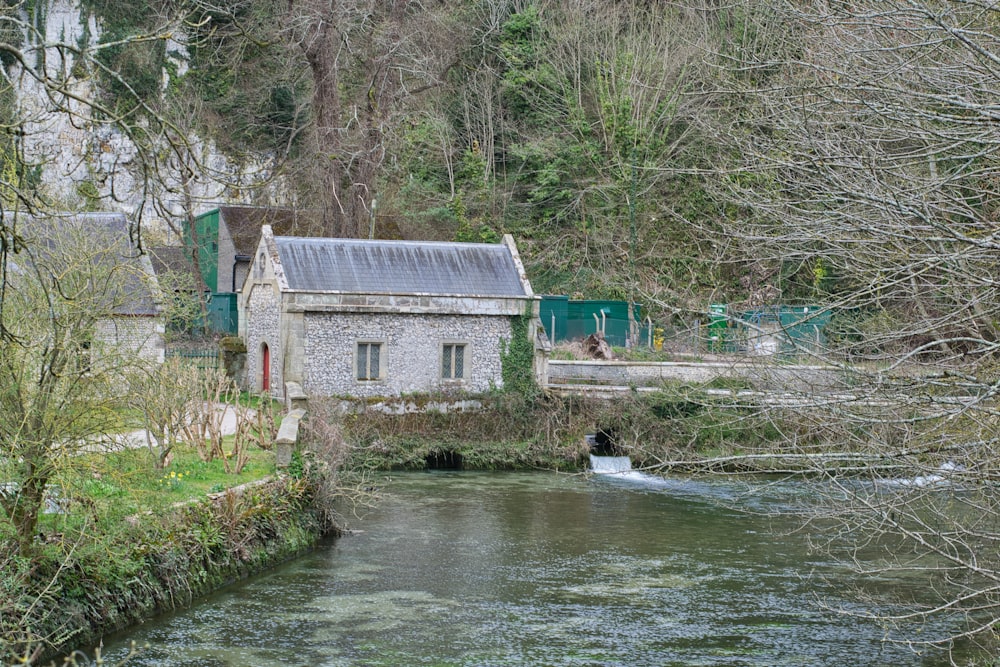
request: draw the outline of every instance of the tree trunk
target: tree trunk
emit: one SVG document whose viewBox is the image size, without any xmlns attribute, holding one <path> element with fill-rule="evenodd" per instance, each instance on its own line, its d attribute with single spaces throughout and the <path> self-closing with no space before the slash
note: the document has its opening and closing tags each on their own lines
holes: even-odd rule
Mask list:
<svg viewBox="0 0 1000 667">
<path fill-rule="evenodd" d="M 18 497 L 12 513 L 12 522 L 17 534 L 19 554 L 23 557 L 28 557 L 33 553 L 35 546 L 35 540 L 39 517 L 44 500 L 44 494 L 48 478 L 29 472 L 22 481 L 18 491 Z M 29 468 L 35 468 L 29 464 Z"/>
<path fill-rule="evenodd" d="M 349 236 L 343 225 L 346 212 L 340 189 L 345 175 L 342 165 L 343 139 L 339 69 L 337 58 L 340 47 L 338 43 L 341 33 L 335 14 L 337 7 L 334 1 L 320 8 L 315 8 L 300 39 L 313 81 L 314 148 L 318 159 L 322 182 L 322 206 L 324 226 L 330 236 Z"/>
</svg>

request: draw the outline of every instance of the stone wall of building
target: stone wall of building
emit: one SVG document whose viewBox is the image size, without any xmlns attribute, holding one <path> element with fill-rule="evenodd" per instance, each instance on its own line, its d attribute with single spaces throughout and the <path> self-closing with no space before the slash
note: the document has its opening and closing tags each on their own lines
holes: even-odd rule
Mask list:
<svg viewBox="0 0 1000 667">
<path fill-rule="evenodd" d="M 482 392 L 501 385 L 501 340 L 509 342 L 511 335 L 510 316 L 468 315 L 338 313 L 306 312 L 305 316 L 304 337 L 305 343 L 302 385 L 307 394 L 317 396 L 351 396 L 356 397 L 397 396 L 408 393 L 455 389 L 472 392 Z M 358 380 L 355 362 L 358 342 L 381 343 L 384 365 L 384 376 L 376 380 Z M 465 344 L 467 352 L 463 380 L 442 380 L 442 347 L 446 344 Z"/>
<path fill-rule="evenodd" d="M 122 316 L 99 320 L 94 336 L 103 345 L 113 347 L 122 354 L 133 355 L 147 361 L 162 363 L 165 357 L 164 322 L 162 317 Z"/>
<path fill-rule="evenodd" d="M 258 391 L 262 389 L 263 369 L 263 349 L 266 344 L 270 354 L 270 370 L 269 377 L 271 394 L 279 397 L 283 395 L 284 377 L 283 379 L 280 326 L 280 300 L 272 284 L 265 282 L 252 285 L 247 310 L 245 340 L 247 351 L 246 371 L 248 384 L 251 389 Z"/>
</svg>

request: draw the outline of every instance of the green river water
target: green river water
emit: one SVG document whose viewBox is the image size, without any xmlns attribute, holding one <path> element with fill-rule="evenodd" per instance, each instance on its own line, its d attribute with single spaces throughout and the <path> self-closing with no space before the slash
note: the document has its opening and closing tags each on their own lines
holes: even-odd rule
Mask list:
<svg viewBox="0 0 1000 667">
<path fill-rule="evenodd" d="M 611 665 L 646 666 L 684 665 L 779 666 L 946 665 L 944 655 L 920 655 L 885 639 L 883 627 L 839 610 L 863 611 L 850 594 L 857 575 L 808 548 L 808 531 L 794 531 L 800 520 L 781 513 L 806 501 L 810 483 L 791 481 L 748 496 L 745 484 L 723 479 L 657 479 L 634 473 L 619 476 L 435 471 L 397 474 L 381 482 L 380 503 L 349 525 L 354 531 L 270 572 L 229 587 L 180 612 L 166 615 L 107 641 L 105 655 L 120 656 L 130 640 L 151 646 L 132 665 L 209 667 L 226 665 L 391 666 Z M 920 581 L 883 579 L 882 592 L 919 594 Z"/>
</svg>

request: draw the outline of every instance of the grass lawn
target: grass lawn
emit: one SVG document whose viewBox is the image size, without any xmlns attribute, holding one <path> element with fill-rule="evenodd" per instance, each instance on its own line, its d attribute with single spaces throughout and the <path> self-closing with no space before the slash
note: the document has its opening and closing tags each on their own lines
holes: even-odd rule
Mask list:
<svg viewBox="0 0 1000 667">
<path fill-rule="evenodd" d="M 169 467 L 159 471 L 154 469 L 151 454 L 145 449 L 133 449 L 106 454 L 90 454 L 73 458 L 52 483 L 56 490 L 56 501 L 65 511 L 44 514 L 41 529 L 56 532 L 70 529 L 80 521 L 95 517 L 99 521 L 112 521 L 148 512 L 158 512 L 178 504 L 202 499 L 208 494 L 264 478 L 275 473 L 275 452 L 252 448 L 249 461 L 239 475 L 227 473 L 222 460 L 203 462 L 193 448 L 177 447 Z M 232 437 L 225 440 L 224 449 L 230 449 Z"/>
</svg>

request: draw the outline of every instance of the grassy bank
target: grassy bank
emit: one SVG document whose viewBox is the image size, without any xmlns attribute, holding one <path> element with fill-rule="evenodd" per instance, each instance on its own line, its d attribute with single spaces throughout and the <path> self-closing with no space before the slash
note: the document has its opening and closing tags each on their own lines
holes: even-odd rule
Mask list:
<svg viewBox="0 0 1000 667">
<path fill-rule="evenodd" d="M 61 480 L 60 492 L 52 500 L 58 511 L 44 516 L 32 557 L 19 556 L 5 539 L 0 550 L 0 664 L 38 664 L 66 650 L 96 646 L 102 635 L 127 627 L 154 614 L 188 604 L 193 599 L 233 581 L 275 565 L 311 547 L 321 535 L 333 528 L 328 514 L 317 501 L 324 480 L 309 472 L 316 467 L 300 466 L 299 476 L 274 475 L 273 452 L 255 451 L 240 476 L 227 474 L 219 460 L 204 463 L 193 452 L 179 454 L 167 470 L 152 470 L 148 453 L 137 450 L 79 459 Z"/>
</svg>

